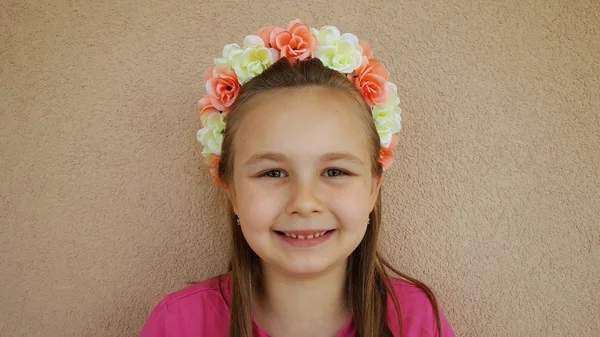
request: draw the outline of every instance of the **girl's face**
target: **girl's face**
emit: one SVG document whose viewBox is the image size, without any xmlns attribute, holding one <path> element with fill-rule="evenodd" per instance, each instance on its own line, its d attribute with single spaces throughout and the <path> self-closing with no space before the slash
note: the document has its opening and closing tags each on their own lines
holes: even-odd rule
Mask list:
<svg viewBox="0 0 600 337">
<path fill-rule="evenodd" d="M 239 217 L 243 234 L 250 247 L 262 260 L 264 266 L 292 276 L 305 276 L 319 274 L 343 265 L 361 241 L 367 228 L 368 216 L 374 207 L 382 178 L 373 176 L 371 169 L 371 147 L 360 114 L 366 113 L 346 94 L 333 89 L 311 87 L 298 89 L 282 89 L 257 98 L 251 102 L 236 136 L 234 147 L 234 169 L 233 184 L 228 190 L 235 211 Z"/>
</svg>

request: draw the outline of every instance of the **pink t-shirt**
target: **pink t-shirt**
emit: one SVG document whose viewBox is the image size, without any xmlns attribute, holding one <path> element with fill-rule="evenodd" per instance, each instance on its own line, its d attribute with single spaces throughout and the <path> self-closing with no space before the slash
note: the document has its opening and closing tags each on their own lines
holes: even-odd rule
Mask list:
<svg viewBox="0 0 600 337">
<path fill-rule="evenodd" d="M 155 307 L 141 332 L 140 337 L 224 337 L 228 336 L 229 319 L 230 315 L 228 304 L 231 294 L 231 279 L 230 274 L 226 274 L 221 277 L 222 293 L 219 287 L 219 281 L 217 277 L 190 286 L 168 295 Z M 437 336 L 435 318 L 431 305 L 425 293 L 414 285 L 402 280 L 393 279 L 392 284 L 397 294 L 402 314 L 404 337 Z M 395 337 L 398 328 L 397 317 L 392 301 L 388 299 L 388 321 Z M 355 327 L 351 320 L 338 334 L 337 337 L 355 337 Z M 454 334 L 445 317 L 441 314 L 443 337 L 454 337 Z M 270 336 L 257 325 L 253 324 L 253 337 L 268 337 Z"/>
</svg>

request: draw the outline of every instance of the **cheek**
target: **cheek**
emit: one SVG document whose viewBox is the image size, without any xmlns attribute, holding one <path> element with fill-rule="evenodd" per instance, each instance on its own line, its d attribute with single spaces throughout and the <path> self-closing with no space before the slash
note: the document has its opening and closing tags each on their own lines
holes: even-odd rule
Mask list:
<svg viewBox="0 0 600 337">
<path fill-rule="evenodd" d="M 331 210 L 341 222 L 340 224 L 346 231 L 359 232 L 364 232 L 366 228 L 369 214 L 371 210 L 369 205 L 370 195 L 370 190 L 363 185 L 358 185 L 351 188 L 340 191 L 331 197 L 329 202 Z"/>
<path fill-rule="evenodd" d="M 242 222 L 249 235 L 250 234 L 255 231 L 263 231 L 270 226 L 281 210 L 281 202 L 282 198 L 277 196 L 272 193 L 265 193 L 264 189 L 250 186 L 244 186 L 239 189 L 236 199 L 239 206 L 239 213 Z"/>
<path fill-rule="evenodd" d="M 341 227 L 348 231 L 364 232 L 370 211 L 371 185 L 369 181 L 358 181 L 354 180 L 340 185 L 322 185 L 315 196 L 320 201 L 323 211 L 334 215 L 338 220 Z M 235 198 L 239 209 L 239 214 L 246 233 L 250 235 L 263 233 L 276 223 L 279 216 L 286 212 L 286 203 L 291 197 L 285 188 L 268 188 L 241 180 Z"/>
</svg>

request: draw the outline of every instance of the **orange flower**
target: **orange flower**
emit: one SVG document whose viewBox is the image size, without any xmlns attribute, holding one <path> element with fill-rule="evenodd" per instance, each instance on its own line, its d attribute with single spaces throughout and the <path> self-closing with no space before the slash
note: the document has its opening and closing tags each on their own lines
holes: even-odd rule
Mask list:
<svg viewBox="0 0 600 337">
<path fill-rule="evenodd" d="M 359 40 L 359 44 L 363 49 L 363 55 L 367 57 L 369 59 L 371 59 L 373 55 L 372 53 L 372 49 L 370 45 L 367 41 L 361 40 Z"/>
<path fill-rule="evenodd" d="M 234 70 L 228 67 L 220 66 L 222 67 L 215 67 L 208 70 L 206 74 L 206 90 L 210 103 L 217 109 L 221 111 L 228 111 L 231 105 L 232 105 L 240 91 L 240 85 Z"/>
<path fill-rule="evenodd" d="M 392 165 L 393 161 L 393 155 L 392 151 L 387 148 L 381 147 L 380 152 L 380 156 L 378 161 L 382 166 L 384 171 L 386 170 Z"/>
<path fill-rule="evenodd" d="M 275 48 L 275 36 L 279 33 L 284 31 L 284 29 L 277 27 L 273 26 L 270 26 L 262 28 L 255 34 L 258 36 L 264 41 L 266 47 L 269 48 Z"/>
<path fill-rule="evenodd" d="M 391 143 L 388 148 L 382 147 L 380 149 L 380 156 L 378 161 L 382 166 L 384 171 L 388 169 L 392 165 L 393 161 L 393 154 L 392 150 L 397 146 L 397 135 L 393 134 Z"/>
<path fill-rule="evenodd" d="M 204 127 L 206 127 L 206 120 L 210 114 L 214 112 L 218 112 L 218 110 L 211 104 L 210 99 L 208 96 L 206 96 L 199 100 L 198 105 L 199 106 L 198 115 L 199 120 L 201 121 Z"/>
<path fill-rule="evenodd" d="M 305 60 L 311 56 L 311 52 L 315 45 L 315 39 L 309 27 L 298 20 L 293 20 L 288 26 L 288 30 L 279 32 L 275 36 L 275 44 L 272 46 L 280 52 L 280 57 L 285 57 L 292 61 L 299 60 Z"/>
<path fill-rule="evenodd" d="M 214 155 L 207 158 L 209 162 L 209 170 L 212 178 L 216 186 L 220 187 L 222 184 L 219 176 L 218 169 L 220 161 L 220 156 Z"/>
<path fill-rule="evenodd" d="M 387 98 L 389 90 L 387 84 L 389 74 L 384 65 L 372 58 L 367 64 L 362 64 L 356 71 L 356 76 L 354 76 L 354 84 L 361 92 L 363 97 L 370 107 L 374 105 L 384 103 Z"/>
<path fill-rule="evenodd" d="M 363 49 L 363 64 L 365 64 L 373 57 L 371 45 L 366 41 L 362 40 L 359 40 L 359 44 Z"/>
</svg>

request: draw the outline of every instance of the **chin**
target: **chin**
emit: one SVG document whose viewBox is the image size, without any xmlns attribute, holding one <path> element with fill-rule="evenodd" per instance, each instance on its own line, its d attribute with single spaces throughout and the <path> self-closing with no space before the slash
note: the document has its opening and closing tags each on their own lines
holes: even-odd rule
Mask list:
<svg viewBox="0 0 600 337">
<path fill-rule="evenodd" d="M 345 259 L 334 261 L 325 261 L 321 258 L 317 258 L 313 259 L 304 257 L 305 258 L 300 257 L 297 259 L 290 259 L 286 262 L 280 261 L 270 265 L 275 267 L 282 272 L 290 276 L 301 278 L 309 278 L 321 276 L 339 268 L 345 269 L 347 259 Z"/>
<path fill-rule="evenodd" d="M 257 240 L 247 240 L 250 246 L 260 258 L 265 267 L 289 277 L 306 278 L 316 277 L 327 274 L 332 271 L 345 271 L 348 257 L 360 242 L 360 239 L 354 240 L 348 240 L 353 238 L 342 238 L 337 230 L 333 230 L 332 232 L 321 237 L 313 239 L 299 240 L 283 236 L 274 232 L 268 237 L 263 236 L 261 241 Z"/>
</svg>

